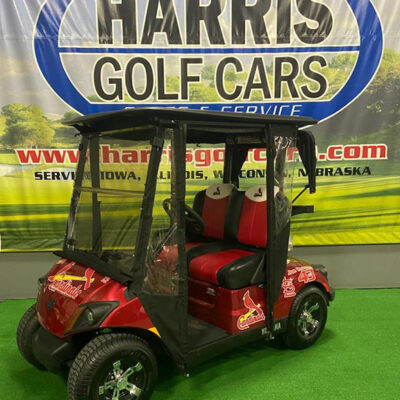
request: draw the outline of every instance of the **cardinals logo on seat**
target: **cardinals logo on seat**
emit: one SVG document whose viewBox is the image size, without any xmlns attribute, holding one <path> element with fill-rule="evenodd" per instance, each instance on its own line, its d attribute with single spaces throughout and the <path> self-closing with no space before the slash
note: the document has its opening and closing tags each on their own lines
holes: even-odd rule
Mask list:
<svg viewBox="0 0 400 400">
<path fill-rule="evenodd" d="M 218 187 L 217 185 L 216 191 L 214 191 L 213 195 L 216 196 L 221 194 L 220 189 L 219 185 Z"/>
<path fill-rule="evenodd" d="M 259 187 L 258 192 L 254 193 L 254 197 L 262 197 L 263 195 L 262 189 L 263 188 Z"/>
<path fill-rule="evenodd" d="M 256 304 L 250 296 L 250 292 L 248 290 L 243 297 L 243 301 L 245 306 L 249 311 L 245 314 L 241 315 L 238 319 L 237 326 L 239 330 L 243 330 L 248 329 L 250 325 L 257 323 L 261 321 L 265 320 L 265 316 L 260 304 Z"/>
</svg>

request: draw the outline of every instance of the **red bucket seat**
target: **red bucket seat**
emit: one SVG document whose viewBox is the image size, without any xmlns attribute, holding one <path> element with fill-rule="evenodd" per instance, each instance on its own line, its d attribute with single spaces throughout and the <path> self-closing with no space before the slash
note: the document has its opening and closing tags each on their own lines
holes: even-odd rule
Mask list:
<svg viewBox="0 0 400 400">
<path fill-rule="evenodd" d="M 229 206 L 231 195 L 235 190 L 234 184 L 222 183 L 209 186 L 206 190 L 201 191 L 196 194 L 193 205 L 193 209 L 202 217 L 205 224 L 205 229 L 201 237 L 196 238 L 186 243 L 186 250 L 189 251 L 188 256 L 189 260 L 192 256 L 208 252 L 213 251 L 227 246 L 221 242 L 225 238 L 226 228 L 225 228 L 227 212 Z"/>
<path fill-rule="evenodd" d="M 227 214 L 226 233 L 225 238 L 227 247 L 196 256 L 189 261 L 189 275 L 196 279 L 219 285 L 232 290 L 264 282 L 264 260 L 267 235 L 266 192 L 266 185 L 257 185 L 252 187 L 245 192 L 237 192 L 232 194 Z"/>
</svg>

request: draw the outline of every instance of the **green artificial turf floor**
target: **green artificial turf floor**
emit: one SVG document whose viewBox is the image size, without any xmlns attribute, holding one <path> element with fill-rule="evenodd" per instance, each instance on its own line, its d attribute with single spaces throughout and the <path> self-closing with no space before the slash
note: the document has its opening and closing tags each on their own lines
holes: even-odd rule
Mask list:
<svg viewBox="0 0 400 400">
<path fill-rule="evenodd" d="M 400 289 L 379 289 L 375 290 L 338 290 L 336 299 L 329 309 L 327 326 L 320 340 L 311 348 L 301 351 L 282 350 L 268 347 L 262 342 L 250 345 L 203 364 L 192 371 L 192 378 L 184 378 L 172 370 L 169 365 L 162 365 L 158 386 L 151 400 L 218 400 L 266 399 L 270 400 L 321 399 L 346 399 L 400 400 Z M 15 333 L 18 322 L 25 310 L 32 304 L 33 300 L 14 300 L 0 303 L 0 400 L 67 400 L 65 377 L 37 370 L 23 360 L 18 352 L 15 340 Z"/>
</svg>

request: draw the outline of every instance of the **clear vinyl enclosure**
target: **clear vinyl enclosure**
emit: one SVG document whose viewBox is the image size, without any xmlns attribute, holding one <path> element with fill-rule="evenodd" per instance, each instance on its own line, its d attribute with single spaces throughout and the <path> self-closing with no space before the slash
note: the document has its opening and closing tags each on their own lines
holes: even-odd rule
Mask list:
<svg viewBox="0 0 400 400">
<path fill-rule="evenodd" d="M 75 188 L 79 193 L 79 198 L 72 227 L 69 230 L 67 240 L 67 248 L 93 254 L 106 262 L 110 261 L 127 273 L 132 266 L 139 226 L 140 213 L 144 192 L 151 146 L 149 141 L 136 142 L 116 140 L 106 136 L 99 139 L 95 138 L 89 139 L 89 148 L 84 167 L 84 172 L 81 186 Z M 94 164 L 98 162 L 98 169 Z"/>
<path fill-rule="evenodd" d="M 275 205 L 275 228 L 276 234 L 279 234 L 289 222 L 292 210 L 291 205 L 293 180 L 295 163 L 293 158 L 295 147 L 295 139 L 290 137 L 279 136 L 275 138 L 275 146 L 276 150 L 275 165 L 274 195 Z"/>
<path fill-rule="evenodd" d="M 194 246 L 203 244 L 202 251 L 211 243 L 234 251 L 242 249 L 257 255 L 254 265 L 249 262 L 245 268 L 255 268 L 250 281 L 240 276 L 245 287 L 255 279 L 265 287 L 266 307 L 266 328 L 272 330 L 274 305 L 278 298 L 287 263 L 292 195 L 291 191 L 297 143 L 303 163 L 311 173 L 308 187 L 315 189 L 315 144 L 311 135 L 299 132 L 298 128 L 314 121 L 310 119 L 170 109 L 134 109 L 77 118 L 69 123 L 79 129 L 82 135 L 79 160 L 63 252 L 63 256 L 81 263 L 127 286 L 127 296 L 138 298 L 173 356 L 184 366 L 190 352 L 202 343 L 206 345 L 208 339 L 201 334 L 202 330 L 195 315 L 189 314 L 189 288 L 193 280 L 202 278 L 193 274 L 192 254 L 200 250 Z M 206 228 L 206 224 L 218 231 L 218 235 L 210 235 Z M 204 255 L 212 258 L 212 251 Z"/>
<path fill-rule="evenodd" d="M 76 206 L 67 232 L 66 249 L 92 254 L 129 275 L 135 259 L 135 247 L 138 241 L 141 211 L 152 148 L 150 139 L 138 141 L 117 139 L 110 135 L 92 137 L 89 141 L 81 184 L 75 187 L 77 197 Z M 162 293 L 172 293 L 176 292 L 178 250 L 176 237 L 177 219 L 172 200 L 176 184 L 174 149 L 172 145 L 173 130 L 166 128 L 163 148 L 157 173 L 152 219 L 144 222 L 152 227 L 147 248 L 147 263 L 146 285 L 152 290 Z M 217 144 L 191 143 L 186 144 L 184 172 L 185 176 L 185 203 L 192 208 L 195 195 L 209 186 L 228 179 L 224 177 L 226 144 L 221 142 Z M 290 203 L 294 163 L 294 156 L 295 141 L 293 137 L 275 136 L 274 185 L 275 211 L 275 228 L 278 234 L 287 224 L 291 213 Z M 248 144 L 249 138 L 244 135 L 241 159 L 234 161 L 241 164 L 235 184 L 237 190 L 245 191 L 255 185 L 266 185 L 266 157 L 265 139 L 259 137 Z M 153 133 L 146 131 L 147 137 Z M 237 143 L 242 140 L 238 136 Z"/>
<path fill-rule="evenodd" d="M 135 262 L 136 248 L 140 234 L 140 221 L 152 148 L 150 140 L 136 141 L 115 139 L 110 135 L 89 139 L 88 151 L 84 164 L 84 171 L 81 184 L 75 187 L 78 197 L 73 218 L 69 225 L 66 242 L 66 249 L 83 252 L 97 257 L 125 274 L 130 275 Z M 146 285 L 159 292 L 172 293 L 176 288 L 174 281 L 177 275 L 176 271 L 177 251 L 175 234 L 177 225 L 173 213 L 167 214 L 165 203 L 171 204 L 173 152 L 171 146 L 171 130 L 166 130 L 154 196 L 154 206 L 152 210 L 152 218 L 143 221 L 151 230 L 147 251 L 146 264 L 150 267 L 145 280 Z"/>
</svg>

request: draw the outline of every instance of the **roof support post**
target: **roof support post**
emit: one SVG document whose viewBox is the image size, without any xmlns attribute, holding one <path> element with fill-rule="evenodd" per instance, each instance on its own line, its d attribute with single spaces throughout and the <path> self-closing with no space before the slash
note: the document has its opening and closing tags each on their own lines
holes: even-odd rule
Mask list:
<svg viewBox="0 0 400 400">
<path fill-rule="evenodd" d="M 224 165 L 223 176 L 223 183 L 233 183 L 232 180 L 232 173 L 233 167 L 232 169 L 233 155 L 233 146 L 227 143 L 226 142 L 225 149 Z M 236 182 L 236 186 L 238 186 L 237 184 Z"/>
<path fill-rule="evenodd" d="M 270 124 L 268 124 L 265 129 L 265 134 L 267 149 L 266 183 L 267 193 L 267 233 L 266 256 L 266 268 L 265 272 L 266 276 L 266 284 L 265 286 L 266 292 L 267 326 L 268 330 L 272 333 L 273 328 L 274 316 L 272 292 L 274 260 L 275 260 L 274 253 L 275 250 L 273 244 L 275 237 L 275 212 L 274 189 L 274 177 L 275 179 L 274 163 L 276 152 L 273 133 Z"/>
<path fill-rule="evenodd" d="M 152 150 L 150 156 L 145 187 L 141 209 L 142 210 L 139 222 L 138 233 L 135 249 L 135 259 L 133 267 L 133 288 L 135 293 L 139 293 L 141 291 L 146 270 L 144 267 L 146 261 L 147 249 L 150 237 L 152 226 L 152 216 L 154 204 L 155 193 L 157 182 L 157 176 L 163 148 L 164 144 L 164 128 L 159 126 L 158 125 L 156 133 L 151 142 L 152 146 Z"/>
<path fill-rule="evenodd" d="M 100 206 L 101 202 L 98 199 L 98 193 L 94 191 L 92 194 L 92 249 L 95 254 L 102 254 L 102 236 L 101 215 Z M 90 170 L 91 174 L 92 188 L 96 189 L 100 189 L 100 170 L 99 165 L 100 161 L 99 154 L 99 144 L 100 140 L 99 135 L 91 137 L 90 144 Z"/>
<path fill-rule="evenodd" d="M 187 124 L 183 123 L 179 123 L 179 127 L 174 129 L 174 133 L 172 141 L 174 164 L 172 183 L 173 190 L 172 197 L 172 208 L 176 210 L 177 231 L 176 236 L 178 247 L 178 272 L 179 276 L 177 305 L 178 307 L 176 319 L 180 326 L 182 350 L 183 354 L 187 354 L 189 350 L 188 335 L 188 320 L 187 316 L 188 304 L 188 272 L 186 251 L 185 246 L 186 238 L 185 204 L 186 182 L 185 176 L 186 164 L 186 148 Z"/>
<path fill-rule="evenodd" d="M 74 248 L 74 241 L 72 238 L 77 210 L 80 197 L 80 192 L 77 188 L 81 186 L 83 181 L 85 164 L 86 162 L 86 155 L 88 147 L 88 136 L 82 136 L 81 142 L 79 146 L 79 158 L 76 173 L 73 192 L 71 202 L 66 232 L 66 237 L 64 243 L 63 250 L 72 249 Z"/>
</svg>

